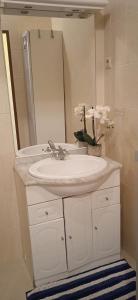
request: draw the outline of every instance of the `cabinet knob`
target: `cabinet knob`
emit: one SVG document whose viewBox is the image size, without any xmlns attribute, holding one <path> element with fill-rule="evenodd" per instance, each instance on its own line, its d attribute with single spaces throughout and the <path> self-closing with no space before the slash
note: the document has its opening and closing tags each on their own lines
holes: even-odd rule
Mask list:
<svg viewBox="0 0 138 300">
<path fill-rule="evenodd" d="M 64 237 L 61 237 L 61 240 L 64 241 Z"/>
<path fill-rule="evenodd" d="M 96 230 L 98 230 L 98 227 L 96 226 L 93 228 Z"/>
<path fill-rule="evenodd" d="M 69 237 L 70 241 L 72 238 L 71 234 Z"/>
<path fill-rule="evenodd" d="M 48 212 L 46 210 L 45 215 L 48 216 Z"/>
<path fill-rule="evenodd" d="M 107 202 L 109 199 L 108 197 L 105 198 Z"/>
</svg>

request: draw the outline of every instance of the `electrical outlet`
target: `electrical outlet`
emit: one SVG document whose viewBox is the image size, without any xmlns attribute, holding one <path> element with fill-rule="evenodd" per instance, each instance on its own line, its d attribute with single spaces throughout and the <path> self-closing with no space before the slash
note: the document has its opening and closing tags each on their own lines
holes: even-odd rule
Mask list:
<svg viewBox="0 0 138 300">
<path fill-rule="evenodd" d="M 105 68 L 108 69 L 112 69 L 112 58 L 111 57 L 107 57 L 105 61 Z"/>
<path fill-rule="evenodd" d="M 28 256 L 24 255 L 24 260 L 26 264 L 27 261 L 27 257 Z"/>
</svg>

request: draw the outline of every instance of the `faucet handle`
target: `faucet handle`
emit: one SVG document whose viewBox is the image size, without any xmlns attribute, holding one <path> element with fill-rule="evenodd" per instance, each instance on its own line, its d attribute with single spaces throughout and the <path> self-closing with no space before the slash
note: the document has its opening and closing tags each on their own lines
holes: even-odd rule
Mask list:
<svg viewBox="0 0 138 300">
<path fill-rule="evenodd" d="M 64 160 L 67 155 L 67 151 L 64 149 L 59 145 L 58 148 L 58 159 L 63 160 Z"/>
<path fill-rule="evenodd" d="M 57 150 L 59 154 L 60 153 L 64 153 L 64 149 L 59 145 Z"/>
<path fill-rule="evenodd" d="M 68 154 L 70 153 L 65 149 L 63 148 L 59 145 L 58 148 L 58 150 L 67 155 Z"/>
</svg>

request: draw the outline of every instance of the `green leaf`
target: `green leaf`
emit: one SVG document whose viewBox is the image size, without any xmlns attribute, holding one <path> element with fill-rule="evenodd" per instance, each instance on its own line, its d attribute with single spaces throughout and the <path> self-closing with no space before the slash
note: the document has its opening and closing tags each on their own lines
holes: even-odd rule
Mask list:
<svg viewBox="0 0 138 300">
<path fill-rule="evenodd" d="M 84 141 L 88 143 L 90 145 L 96 146 L 95 145 L 97 144 L 95 139 L 92 138 L 89 134 L 85 133 L 83 134 L 84 140 Z"/>
<path fill-rule="evenodd" d="M 96 146 L 97 144 L 96 139 L 91 137 L 91 136 L 82 130 L 80 131 L 74 132 L 74 135 L 77 140 L 81 142 L 85 142 L 89 144 L 89 145 Z"/>
<path fill-rule="evenodd" d="M 85 142 L 84 138 L 84 134 L 83 130 L 75 132 L 74 131 L 74 135 L 77 140 L 81 142 Z"/>
</svg>

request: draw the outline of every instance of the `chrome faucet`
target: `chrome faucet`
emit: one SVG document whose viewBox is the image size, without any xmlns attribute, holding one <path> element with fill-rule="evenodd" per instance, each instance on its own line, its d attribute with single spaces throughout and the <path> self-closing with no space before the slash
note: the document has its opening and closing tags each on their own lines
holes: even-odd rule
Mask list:
<svg viewBox="0 0 138 300">
<path fill-rule="evenodd" d="M 49 143 L 50 148 L 52 151 L 56 151 L 57 150 L 55 145 L 53 141 L 52 140 L 48 140 L 48 145 Z"/>
<path fill-rule="evenodd" d="M 48 152 L 52 152 L 52 156 L 57 160 L 65 160 L 66 156 L 68 155 L 68 151 L 64 149 L 60 146 L 59 145 L 57 149 L 53 141 L 51 140 L 48 141 L 49 147 L 47 149 Z"/>
</svg>

